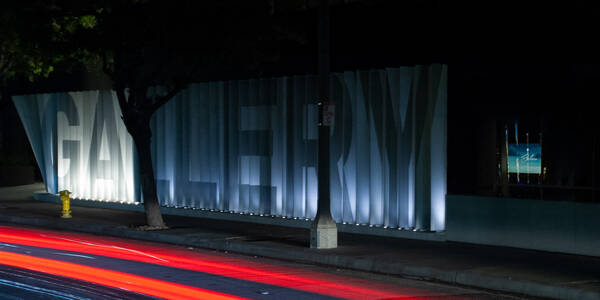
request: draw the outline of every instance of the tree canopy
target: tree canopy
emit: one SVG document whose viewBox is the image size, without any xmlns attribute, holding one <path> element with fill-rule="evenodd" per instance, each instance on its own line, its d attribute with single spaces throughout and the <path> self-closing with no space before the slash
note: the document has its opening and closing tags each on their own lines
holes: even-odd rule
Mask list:
<svg viewBox="0 0 600 300">
<path fill-rule="evenodd" d="M 190 83 L 210 78 L 228 68 L 244 71 L 257 70 L 261 62 L 277 60 L 278 41 L 287 40 L 303 41 L 295 34 L 290 34 L 283 23 L 277 22 L 271 14 L 269 0 L 256 1 L 234 0 L 206 1 L 184 0 L 180 1 L 138 0 L 121 1 L 105 0 L 70 6 L 62 13 L 72 11 L 66 16 L 75 16 L 84 30 L 69 31 L 70 48 L 76 51 L 79 60 L 83 62 L 91 69 L 101 70 L 109 76 L 117 96 L 124 124 L 134 141 L 138 153 L 140 178 L 148 225 L 155 228 L 166 228 L 159 209 L 150 148 L 152 133 L 150 127 L 150 120 L 155 111 L 170 100 Z M 161 87 L 162 94 L 149 92 L 155 87 Z"/>
<path fill-rule="evenodd" d="M 0 1 L 0 98 L 1 104 L 6 104 L 7 92 L 10 82 L 16 80 L 24 80 L 31 82 L 47 77 L 57 69 L 65 71 L 85 61 L 87 49 L 75 46 L 77 38 L 94 27 L 94 16 L 89 14 L 73 14 L 73 9 L 67 9 L 56 1 L 30 0 L 22 1 Z"/>
<path fill-rule="evenodd" d="M 159 208 L 150 150 L 151 138 L 150 120 L 155 111 L 191 83 L 215 78 L 228 71 L 234 70 L 239 74 L 260 75 L 260 64 L 275 62 L 280 58 L 281 47 L 306 43 L 300 29 L 291 30 L 285 15 L 273 16 L 273 0 L 223 0 L 207 1 L 187 0 L 175 1 L 153 0 L 46 0 L 27 0 L 18 2 L 3 1 L 0 7 L 0 79 L 5 87 L 7 79 L 26 78 L 31 81 L 41 77 L 46 77 L 55 70 L 63 71 L 82 65 L 90 71 L 108 75 L 118 99 L 123 121 L 136 146 L 140 168 L 139 172 L 148 225 L 159 228 L 165 227 Z M 155 86 L 163 93 L 153 93 Z"/>
</svg>

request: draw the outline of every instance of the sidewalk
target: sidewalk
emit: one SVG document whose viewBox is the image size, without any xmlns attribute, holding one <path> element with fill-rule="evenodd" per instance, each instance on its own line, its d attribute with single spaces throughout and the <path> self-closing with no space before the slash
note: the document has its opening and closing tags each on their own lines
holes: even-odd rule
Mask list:
<svg viewBox="0 0 600 300">
<path fill-rule="evenodd" d="M 172 227 L 168 230 L 146 232 L 133 229 L 131 225 L 142 225 L 145 217 L 141 212 L 89 207 L 72 207 L 73 219 L 59 219 L 60 207 L 58 203 L 39 202 L 33 199 L 33 193 L 43 190 L 43 185 L 37 184 L 18 187 L 0 188 L 0 222 L 21 224 L 169 243 L 221 250 L 280 259 L 304 262 L 436 281 L 539 297 L 562 299 L 600 299 L 600 258 L 509 248 L 444 242 L 386 238 L 354 234 L 339 233 L 339 245 L 338 249 L 318 250 L 309 248 L 309 233 L 307 229 L 229 221 L 200 219 L 180 216 L 165 215 L 166 222 Z"/>
</svg>

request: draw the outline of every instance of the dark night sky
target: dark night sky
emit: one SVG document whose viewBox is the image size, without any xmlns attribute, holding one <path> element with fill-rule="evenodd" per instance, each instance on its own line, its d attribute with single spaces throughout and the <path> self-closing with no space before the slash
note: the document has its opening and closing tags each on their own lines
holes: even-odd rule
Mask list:
<svg viewBox="0 0 600 300">
<path fill-rule="evenodd" d="M 543 2 L 533 3 L 526 1 L 443 1 L 425 0 L 403 1 L 392 0 L 350 4 L 333 7 L 331 14 L 331 69 L 335 72 L 360 69 L 371 69 L 419 64 L 444 63 L 449 65 L 449 111 L 448 126 L 449 190 L 455 183 L 457 192 L 468 192 L 478 176 L 478 167 L 475 162 L 468 165 L 457 165 L 456 161 L 465 161 L 461 155 L 476 147 L 480 132 L 476 130 L 485 119 L 514 120 L 539 125 L 542 121 L 550 142 L 553 138 L 559 146 L 566 139 L 575 142 L 597 139 L 598 134 L 592 131 L 596 113 L 590 109 L 600 75 L 597 35 L 600 19 L 599 5 L 584 1 Z M 288 21 L 307 33 L 305 45 L 279 44 L 282 54 L 279 62 L 263 65 L 260 72 L 242 72 L 231 67 L 214 79 L 236 79 L 263 76 L 274 76 L 316 73 L 316 10 L 309 10 L 287 14 Z M 80 89 L 83 84 L 82 77 L 56 73 L 54 77 L 36 85 L 15 86 L 15 90 L 21 93 L 34 91 L 43 92 Z M 554 157 L 564 157 L 569 150 L 556 145 Z M 580 156 L 591 156 L 591 147 L 579 146 Z M 454 178 L 462 178 L 457 183 Z"/>
<path fill-rule="evenodd" d="M 331 11 L 331 69 L 335 72 L 359 69 L 371 69 L 418 64 L 441 63 L 449 64 L 455 72 L 464 69 L 467 77 L 494 72 L 514 73 L 511 65 L 518 66 L 525 64 L 542 66 L 536 70 L 535 66 L 527 69 L 546 77 L 550 68 L 561 74 L 566 64 L 585 64 L 600 63 L 598 55 L 600 48 L 596 44 L 596 29 L 600 19 L 600 10 L 582 1 L 566 1 L 561 4 L 524 4 L 520 1 L 458 1 L 424 0 L 403 1 L 387 0 L 369 0 L 334 6 Z M 281 54 L 278 62 L 264 63 L 259 70 L 250 73 L 233 66 L 224 66 L 225 71 L 209 80 L 316 73 L 317 68 L 316 13 L 315 9 L 286 13 L 278 16 L 305 34 L 306 44 L 281 43 L 277 46 Z M 82 84 L 76 80 L 81 76 L 66 76 L 55 72 L 55 79 L 38 85 L 39 89 L 56 89 L 60 86 Z"/>
</svg>

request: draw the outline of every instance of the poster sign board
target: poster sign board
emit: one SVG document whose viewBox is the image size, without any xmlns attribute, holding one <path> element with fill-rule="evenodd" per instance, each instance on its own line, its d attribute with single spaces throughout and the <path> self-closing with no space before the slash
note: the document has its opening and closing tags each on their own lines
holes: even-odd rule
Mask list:
<svg viewBox="0 0 600 300">
<path fill-rule="evenodd" d="M 508 173 L 534 174 L 541 174 L 541 144 L 508 144 Z"/>
</svg>

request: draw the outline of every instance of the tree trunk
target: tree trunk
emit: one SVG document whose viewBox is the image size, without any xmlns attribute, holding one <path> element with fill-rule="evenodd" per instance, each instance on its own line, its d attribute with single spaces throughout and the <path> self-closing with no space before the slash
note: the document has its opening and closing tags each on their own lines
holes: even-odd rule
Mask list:
<svg viewBox="0 0 600 300">
<path fill-rule="evenodd" d="M 133 139 L 137 150 L 140 180 L 143 196 L 147 225 L 156 229 L 167 228 L 163 220 L 157 195 L 151 152 L 151 140 L 152 134 L 150 126 L 150 121 L 153 114 L 157 110 L 171 99 L 178 93 L 188 85 L 178 85 L 165 95 L 157 98 L 146 98 L 148 86 L 144 86 L 129 90 L 129 101 L 126 95 L 126 89 L 123 85 L 115 88 L 122 113 L 122 119 L 128 131 Z"/>
<path fill-rule="evenodd" d="M 9 101 L 5 99 L 5 94 L 4 88 L 0 88 L 0 111 L 4 110 L 4 108 L 8 102 Z M 7 96 L 6 98 L 8 98 Z"/>
<path fill-rule="evenodd" d="M 155 179 L 151 154 L 151 132 L 149 124 L 150 118 L 147 118 L 141 118 L 135 123 L 139 124 L 136 129 L 130 132 L 137 148 L 138 155 L 140 176 L 146 216 L 148 226 L 159 228 L 167 228 L 163 220 L 157 196 Z"/>
</svg>

